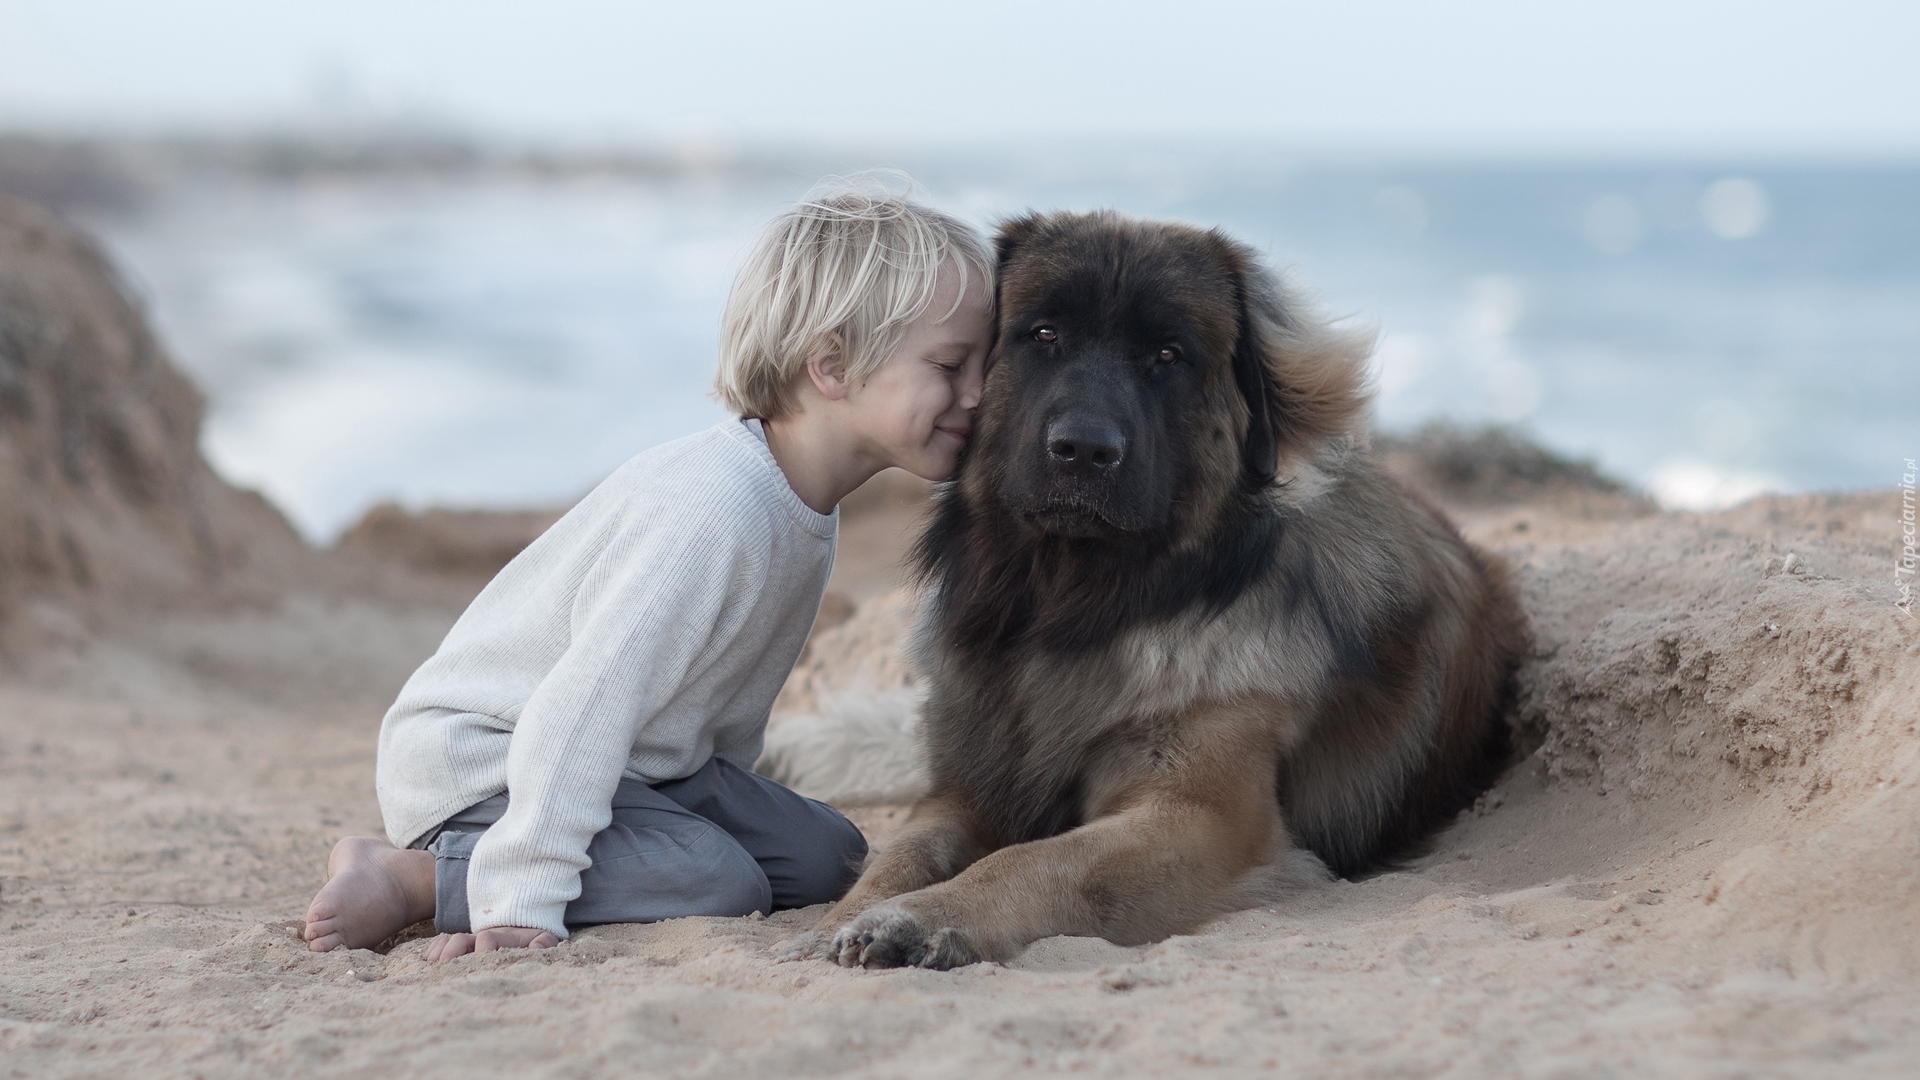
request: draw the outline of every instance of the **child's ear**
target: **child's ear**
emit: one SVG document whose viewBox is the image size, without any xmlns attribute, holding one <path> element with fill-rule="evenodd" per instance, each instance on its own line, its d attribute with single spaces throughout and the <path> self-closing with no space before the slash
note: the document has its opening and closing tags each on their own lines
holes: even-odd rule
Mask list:
<svg viewBox="0 0 1920 1080">
<path fill-rule="evenodd" d="M 810 351 L 806 364 L 808 377 L 818 392 L 828 400 L 844 400 L 853 388 L 852 381 L 848 378 L 843 339 L 835 332 L 826 336 Z"/>
</svg>

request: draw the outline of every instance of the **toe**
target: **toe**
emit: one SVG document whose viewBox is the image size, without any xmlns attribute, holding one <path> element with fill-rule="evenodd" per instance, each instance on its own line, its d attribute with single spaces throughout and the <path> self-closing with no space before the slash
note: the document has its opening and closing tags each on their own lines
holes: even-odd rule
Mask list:
<svg viewBox="0 0 1920 1080">
<path fill-rule="evenodd" d="M 924 953 L 917 961 L 920 965 L 938 970 L 948 970 L 969 965 L 977 961 L 979 956 L 964 934 L 953 928 L 943 928 L 934 932 L 925 943 Z"/>
<path fill-rule="evenodd" d="M 324 925 L 340 916 L 340 907 L 334 894 L 336 890 L 324 885 L 318 894 L 314 896 L 304 917 L 309 932 L 316 926 Z"/>
</svg>

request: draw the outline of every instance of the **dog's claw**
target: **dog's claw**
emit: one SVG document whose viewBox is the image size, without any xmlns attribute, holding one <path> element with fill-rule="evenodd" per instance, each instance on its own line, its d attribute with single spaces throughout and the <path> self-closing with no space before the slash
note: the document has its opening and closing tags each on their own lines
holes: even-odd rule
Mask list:
<svg viewBox="0 0 1920 1080">
<path fill-rule="evenodd" d="M 836 935 L 830 955 L 841 967 L 862 967 L 861 961 L 867 941 L 863 939 L 863 935 L 849 934 L 845 927 Z"/>
</svg>

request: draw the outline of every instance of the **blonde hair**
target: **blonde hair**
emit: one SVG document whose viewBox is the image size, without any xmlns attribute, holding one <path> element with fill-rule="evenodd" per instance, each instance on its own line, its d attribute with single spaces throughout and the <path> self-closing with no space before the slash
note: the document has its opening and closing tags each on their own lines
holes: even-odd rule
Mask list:
<svg viewBox="0 0 1920 1080">
<path fill-rule="evenodd" d="M 738 415 L 773 419 L 791 409 L 795 382 L 817 350 L 836 343 L 850 379 L 858 382 L 872 375 L 899 346 L 910 324 L 930 309 L 943 268 L 958 267 L 960 289 L 948 317 L 963 303 L 972 275 L 977 273 L 991 296 L 994 258 L 982 235 L 963 222 L 894 193 L 873 177 L 832 180 L 773 220 L 757 238 L 735 282 L 724 312 L 714 394 Z"/>
</svg>

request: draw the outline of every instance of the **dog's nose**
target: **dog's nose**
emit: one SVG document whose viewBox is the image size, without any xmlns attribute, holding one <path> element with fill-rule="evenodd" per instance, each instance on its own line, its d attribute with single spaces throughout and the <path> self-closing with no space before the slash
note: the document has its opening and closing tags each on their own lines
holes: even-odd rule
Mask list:
<svg viewBox="0 0 1920 1080">
<path fill-rule="evenodd" d="M 1047 448 L 1050 458 L 1058 465 L 1106 469 L 1117 465 L 1124 457 L 1126 440 L 1116 426 L 1106 421 L 1075 417 L 1064 417 L 1049 424 L 1047 431 Z"/>
</svg>

